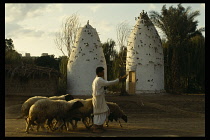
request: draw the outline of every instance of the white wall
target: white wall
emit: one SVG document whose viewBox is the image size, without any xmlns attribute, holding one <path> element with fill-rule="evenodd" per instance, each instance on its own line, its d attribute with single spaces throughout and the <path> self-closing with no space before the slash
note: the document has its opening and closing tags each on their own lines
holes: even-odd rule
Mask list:
<svg viewBox="0 0 210 140">
<path fill-rule="evenodd" d="M 147 14 L 142 14 L 144 17 L 140 16 L 140 17 L 137 21 L 135 26 L 129 37 L 128 42 L 127 49 L 126 70 L 128 74 L 130 70 L 131 71 L 135 71 L 136 73 L 136 94 L 141 93 L 147 93 L 162 92 L 164 89 L 164 59 L 163 50 L 160 38 L 157 31 L 154 26 L 148 18 Z M 129 78 L 128 76 L 126 83 L 126 90 L 128 91 Z M 147 22 L 151 23 L 149 24 L 145 23 Z M 146 16 L 147 16 L 147 18 L 143 18 Z"/>
<path fill-rule="evenodd" d="M 100 66 L 104 67 L 105 71 L 105 79 L 107 76 L 107 71 L 106 62 L 100 40 L 96 30 L 90 25 L 88 24 L 81 28 L 80 28 L 77 34 L 77 38 L 71 53 L 71 55 L 68 61 L 67 68 L 67 92 L 73 95 L 91 95 L 92 93 L 92 83 L 94 79 L 96 76 L 96 68 Z"/>
</svg>

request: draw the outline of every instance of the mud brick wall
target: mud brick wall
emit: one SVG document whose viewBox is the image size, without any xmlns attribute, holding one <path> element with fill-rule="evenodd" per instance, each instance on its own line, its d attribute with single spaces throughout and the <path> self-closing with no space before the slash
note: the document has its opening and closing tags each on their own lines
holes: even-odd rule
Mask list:
<svg viewBox="0 0 210 140">
<path fill-rule="evenodd" d="M 59 81 L 55 78 L 47 78 L 25 79 L 24 80 L 20 78 L 13 78 L 5 77 L 5 95 L 12 95 L 29 96 L 50 96 L 55 95 L 57 91 L 58 85 L 57 81 Z"/>
</svg>

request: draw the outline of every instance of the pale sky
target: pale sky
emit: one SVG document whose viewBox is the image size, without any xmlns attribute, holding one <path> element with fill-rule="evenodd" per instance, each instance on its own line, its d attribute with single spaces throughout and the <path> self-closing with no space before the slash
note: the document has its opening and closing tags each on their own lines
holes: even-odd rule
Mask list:
<svg viewBox="0 0 210 140">
<path fill-rule="evenodd" d="M 139 16 L 140 12 L 143 10 L 149 14 L 149 11 L 153 10 L 160 13 L 162 6 L 165 4 L 168 9 L 171 5 L 176 8 L 178 3 L 110 3 L 93 3 L 89 4 L 87 3 L 82 4 L 80 3 L 76 4 L 66 3 L 62 4 L 55 3 L 57 4 L 45 3 L 47 4 L 39 3 L 20 3 L 22 4 L 14 3 L 5 3 L 5 38 L 12 38 L 15 48 L 18 52 L 25 56 L 25 53 L 29 53 L 33 56 L 41 56 L 42 53 L 47 53 L 56 57 L 62 56 L 62 54 L 55 45 L 54 41 L 55 37 L 55 33 L 60 29 L 62 22 L 63 18 L 73 14 L 77 13 L 79 16 L 82 28 L 86 24 L 88 20 L 91 26 L 96 29 L 99 34 L 100 39 L 102 44 L 109 39 L 113 39 L 117 44 L 116 33 L 116 25 L 122 22 L 126 21 L 132 29 L 136 22 L 135 17 Z M 191 10 L 193 11 L 200 10 L 200 15 L 195 19 L 199 21 L 198 28 L 205 27 L 205 3 L 184 3 L 181 5 L 185 7 L 191 6 Z M 161 31 L 159 34 L 161 35 Z M 204 34 L 205 37 L 205 31 Z"/>
</svg>

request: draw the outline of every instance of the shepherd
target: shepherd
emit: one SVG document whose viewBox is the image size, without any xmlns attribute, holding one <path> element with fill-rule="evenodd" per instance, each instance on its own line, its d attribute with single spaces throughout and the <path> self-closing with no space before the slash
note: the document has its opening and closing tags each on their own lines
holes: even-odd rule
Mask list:
<svg viewBox="0 0 210 140">
<path fill-rule="evenodd" d="M 92 88 L 93 92 L 92 94 L 93 114 L 94 115 L 93 120 L 93 125 L 94 123 L 93 129 L 93 133 L 100 133 L 104 132 L 104 130 L 103 125 L 110 112 L 109 109 L 109 108 L 106 103 L 105 96 L 105 87 L 108 86 L 118 83 L 120 81 L 121 81 L 127 77 L 127 75 L 125 75 L 116 79 L 117 80 L 109 81 L 105 80 L 104 77 L 104 68 L 102 67 L 97 67 L 96 70 L 96 77 L 93 82 L 92 84 Z"/>
</svg>

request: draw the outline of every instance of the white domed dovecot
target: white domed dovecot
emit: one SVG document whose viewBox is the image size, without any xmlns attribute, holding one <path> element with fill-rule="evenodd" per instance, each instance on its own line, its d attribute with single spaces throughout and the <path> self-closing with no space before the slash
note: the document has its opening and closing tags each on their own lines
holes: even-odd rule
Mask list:
<svg viewBox="0 0 210 140">
<path fill-rule="evenodd" d="M 164 92 L 164 58 L 162 45 L 159 34 L 158 33 L 156 29 L 146 13 L 143 10 L 138 18 L 136 18 L 137 22 L 128 39 L 127 49 L 126 66 L 126 73 L 128 74 L 128 78 L 126 80 L 126 90 L 129 94 L 152 93 L 157 93 Z"/>
<path fill-rule="evenodd" d="M 100 66 L 104 68 L 105 75 L 104 77 L 106 80 L 107 76 L 107 69 L 106 62 L 103 51 L 102 45 L 101 43 L 97 32 L 96 29 L 89 25 L 89 20 L 85 26 L 80 28 L 77 33 L 76 40 L 72 49 L 70 57 L 68 61 L 67 68 L 67 93 L 74 95 L 92 95 L 92 83 L 96 76 L 96 68 Z"/>
</svg>

